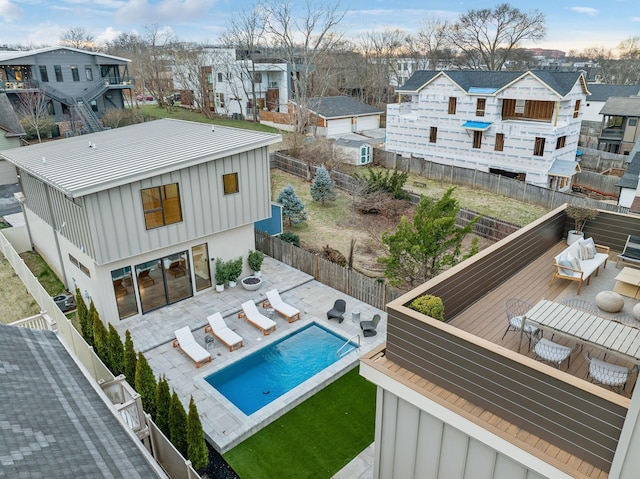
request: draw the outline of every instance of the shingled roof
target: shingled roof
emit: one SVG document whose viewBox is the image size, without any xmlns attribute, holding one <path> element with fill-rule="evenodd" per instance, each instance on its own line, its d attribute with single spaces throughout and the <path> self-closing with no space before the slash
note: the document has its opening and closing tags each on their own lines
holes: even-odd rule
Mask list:
<svg viewBox="0 0 640 479">
<path fill-rule="evenodd" d="M 104 478 L 167 478 L 152 466 L 142 448 L 126 430 L 89 382 L 53 332 L 27 329 L 0 324 L 0 376 L 2 380 L 0 391 L 0 476 L 19 478 L 58 478 L 81 477 Z"/>
<path fill-rule="evenodd" d="M 383 111 L 359 101 L 354 98 L 346 96 L 333 96 L 331 97 L 316 97 L 308 99 L 308 108 L 319 116 L 330 119 L 335 118 L 360 116 L 384 113 Z"/>
<path fill-rule="evenodd" d="M 600 114 L 605 115 L 640 117 L 640 97 L 610 97 L 600 111 Z"/>
<path fill-rule="evenodd" d="M 588 97 L 588 101 L 600 101 L 605 102 L 611 97 L 625 97 L 636 96 L 640 94 L 640 85 L 623 85 L 601 84 L 588 84 L 588 88 L 590 93 Z"/>
<path fill-rule="evenodd" d="M 640 152 L 636 152 L 631 161 L 629 162 L 624 174 L 617 183 L 616 186 L 622 188 L 636 189 L 638 185 L 639 181 L 640 173 Z"/>
</svg>

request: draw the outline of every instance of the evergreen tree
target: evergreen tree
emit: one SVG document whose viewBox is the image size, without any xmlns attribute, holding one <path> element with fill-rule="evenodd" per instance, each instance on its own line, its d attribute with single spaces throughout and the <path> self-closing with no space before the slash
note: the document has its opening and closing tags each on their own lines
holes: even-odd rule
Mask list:
<svg viewBox="0 0 640 479">
<path fill-rule="evenodd" d="M 326 201 L 335 201 L 337 197 L 337 194 L 335 190 L 335 183 L 324 166 L 320 166 L 316 171 L 316 175 L 310 189 L 310 193 L 314 201 L 320 201 L 323 206 Z"/>
<path fill-rule="evenodd" d="M 92 302 L 89 310 L 90 314 L 93 310 L 93 333 L 94 349 L 97 355 L 108 368 L 113 371 L 109 348 L 109 335 L 108 331 L 94 307 Z"/>
<path fill-rule="evenodd" d="M 181 454 L 186 458 L 188 453 L 187 436 L 187 415 L 183 406 L 174 389 L 171 399 L 169 414 L 169 419 L 170 439 L 172 443 Z"/>
<path fill-rule="evenodd" d="M 124 347 L 118 332 L 112 324 L 109 324 L 108 339 L 111 370 L 114 375 L 117 376 L 124 373 Z"/>
<path fill-rule="evenodd" d="M 288 219 L 290 226 L 306 221 L 307 217 L 304 204 L 298 197 L 294 189 L 290 184 L 281 190 L 277 198 L 277 202 L 283 206 L 283 217 Z"/>
<path fill-rule="evenodd" d="M 187 427 L 188 458 L 192 463 L 194 469 L 198 470 L 207 466 L 208 462 L 208 450 L 204 435 L 200 418 L 194 399 L 191 397 L 189 405 Z"/>
<path fill-rule="evenodd" d="M 90 346 L 95 346 L 94 341 L 94 319 L 97 312 L 94 304 L 92 300 L 87 312 L 86 319 L 86 334 L 85 339 Z"/>
<path fill-rule="evenodd" d="M 87 338 L 91 337 L 88 332 L 89 327 L 88 316 L 88 310 L 85 302 L 80 290 L 76 287 L 75 293 L 75 297 L 77 312 L 78 321 L 81 333 L 86 342 L 92 345 Z M 90 323 L 91 331 L 94 324 Z"/>
<path fill-rule="evenodd" d="M 159 429 L 164 433 L 166 437 L 170 439 L 169 416 L 171 401 L 171 394 L 168 382 L 163 375 L 158 381 L 157 396 L 156 419 L 155 421 Z"/>
<path fill-rule="evenodd" d="M 123 363 L 124 371 L 125 376 L 130 385 L 135 386 L 136 367 L 137 359 L 136 354 L 130 332 L 129 330 L 126 330 L 125 338 L 124 351 Z"/>
<path fill-rule="evenodd" d="M 155 421 L 156 413 L 157 389 L 157 383 L 153 371 L 142 352 L 139 352 L 136 366 L 135 385 L 136 391 L 140 394 L 143 408 Z"/>
</svg>

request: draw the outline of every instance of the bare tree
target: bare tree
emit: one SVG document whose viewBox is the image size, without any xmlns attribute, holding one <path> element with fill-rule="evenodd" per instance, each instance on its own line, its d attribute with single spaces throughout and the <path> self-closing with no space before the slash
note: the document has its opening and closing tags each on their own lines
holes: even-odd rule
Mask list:
<svg viewBox="0 0 640 479">
<path fill-rule="evenodd" d="M 72 27 L 62 33 L 58 43 L 62 46 L 92 51 L 97 51 L 97 46 L 95 42 L 94 36 L 83 27 Z"/>
<path fill-rule="evenodd" d="M 176 38 L 170 31 L 162 30 L 158 24 L 145 26 L 145 33 L 144 37 L 147 48 L 146 55 L 138 60 L 141 61 L 143 74 L 146 81 L 145 87 L 156 99 L 160 107 L 164 106 L 166 94 L 172 90 L 171 72 L 170 65 L 170 57 L 177 42 Z"/>
<path fill-rule="evenodd" d="M 429 17 L 424 20 L 422 28 L 418 32 L 414 41 L 414 47 L 426 64 L 428 69 L 438 69 L 442 67 L 442 62 L 447 60 L 451 61 L 455 56 L 454 50 L 448 39 L 447 32 L 451 25 L 445 20 L 434 17 Z"/>
<path fill-rule="evenodd" d="M 40 91 L 36 92 L 25 92 L 18 95 L 19 104 L 17 109 L 18 115 L 23 126 L 27 131 L 32 130 L 36 135 L 40 144 L 42 138 L 42 134 L 50 132 L 55 123 L 49 112 L 49 100 L 43 92 Z"/>
<path fill-rule="evenodd" d="M 631 37 L 621 42 L 617 47 L 618 53 L 617 56 L 613 50 L 602 47 L 590 47 L 581 52 L 571 51 L 568 56 L 584 60 L 589 60 L 597 64 L 600 69 L 600 82 L 612 84 L 636 84 L 640 83 L 640 37 Z"/>
<path fill-rule="evenodd" d="M 476 69 L 491 70 L 499 71 L 523 40 L 530 40 L 535 41 L 545 38 L 545 15 L 537 10 L 526 13 L 505 3 L 497 6 L 493 9 L 470 10 L 459 18 L 448 30 L 448 39 L 461 53 L 464 66 Z"/>
</svg>

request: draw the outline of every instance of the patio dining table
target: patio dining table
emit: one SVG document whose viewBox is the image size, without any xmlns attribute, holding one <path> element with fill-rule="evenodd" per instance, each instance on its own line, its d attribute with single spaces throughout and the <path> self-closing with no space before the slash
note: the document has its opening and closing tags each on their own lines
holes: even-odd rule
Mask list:
<svg viewBox="0 0 640 479">
<path fill-rule="evenodd" d="M 600 317 L 589 313 L 547 300 L 541 300 L 525 314 L 526 321 L 534 323 L 543 331 L 553 333 L 582 344 L 592 345 L 613 355 L 636 364 L 640 364 L 640 329 L 612 320 Z"/>
</svg>

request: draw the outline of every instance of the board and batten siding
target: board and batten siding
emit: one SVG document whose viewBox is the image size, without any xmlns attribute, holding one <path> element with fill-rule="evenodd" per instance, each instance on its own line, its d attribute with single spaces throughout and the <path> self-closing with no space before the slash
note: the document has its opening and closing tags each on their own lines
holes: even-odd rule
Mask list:
<svg viewBox="0 0 640 479">
<path fill-rule="evenodd" d="M 108 263 L 224 231 L 255 222 L 270 216 L 270 178 L 268 148 L 264 147 L 147 179 L 86 196 L 85 203 L 95 244 L 95 259 L 98 264 Z M 141 195 L 141 189 L 178 182 L 183 220 L 181 222 L 148 230 L 145 226 Z M 223 174 L 238 172 L 239 193 L 227 195 L 223 194 Z"/>
</svg>

